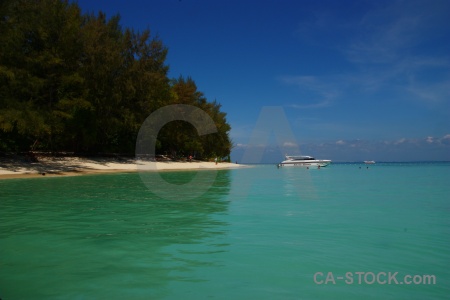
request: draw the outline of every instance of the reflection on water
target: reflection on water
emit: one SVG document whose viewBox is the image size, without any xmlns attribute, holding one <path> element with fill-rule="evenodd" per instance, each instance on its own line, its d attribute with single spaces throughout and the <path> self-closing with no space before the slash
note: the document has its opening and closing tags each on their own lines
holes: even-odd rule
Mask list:
<svg viewBox="0 0 450 300">
<path fill-rule="evenodd" d="M 201 170 L 199 171 L 169 172 L 152 172 L 140 171 L 139 175 L 142 181 L 149 191 L 161 198 L 167 200 L 183 201 L 196 199 L 203 196 L 214 184 L 218 175 L 218 170 Z"/>
<path fill-rule="evenodd" d="M 297 198 L 303 200 L 317 200 L 318 196 L 317 191 L 319 187 L 317 182 L 314 181 L 314 177 L 318 177 L 315 173 L 322 171 L 314 169 L 315 170 L 298 167 L 289 167 L 277 168 L 276 165 L 262 165 L 240 170 L 234 174 L 229 198 L 233 200 L 240 199 L 246 199 L 250 195 L 254 195 L 262 192 L 265 195 L 272 194 L 276 197 L 280 197 Z"/>
<path fill-rule="evenodd" d="M 128 296 L 132 298 L 165 296 L 164 286 L 171 280 L 190 280 L 187 271 L 198 266 L 204 266 L 209 264 L 204 258 L 207 254 L 225 251 L 228 245 L 216 242 L 216 238 L 226 233 L 227 223 L 218 219 L 216 215 L 227 214 L 228 203 L 225 198 L 230 188 L 230 171 L 218 171 L 215 182 L 202 197 L 189 201 L 169 201 L 161 199 L 147 190 L 137 174 L 123 174 L 58 178 L 44 178 L 24 180 L 6 180 L 0 182 L 0 297 L 5 299 L 70 298 L 115 298 Z M 177 172 L 175 180 L 186 181 L 192 172 Z M 197 245 L 195 252 L 189 249 L 190 245 Z"/>
</svg>

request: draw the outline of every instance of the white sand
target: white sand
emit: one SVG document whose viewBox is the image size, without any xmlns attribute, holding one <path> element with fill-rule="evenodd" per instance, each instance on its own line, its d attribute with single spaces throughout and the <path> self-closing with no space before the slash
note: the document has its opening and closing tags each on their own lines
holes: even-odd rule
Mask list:
<svg viewBox="0 0 450 300">
<path fill-rule="evenodd" d="M 0 161 L 0 179 L 11 178 L 22 178 L 42 176 L 46 176 L 77 175 L 95 173 L 118 172 L 124 172 L 172 170 L 189 170 L 212 169 L 223 169 L 244 167 L 245 165 L 230 163 L 198 162 L 200 161 L 190 162 L 175 162 L 171 161 L 165 162 L 137 162 L 133 159 L 128 159 L 120 161 L 112 158 L 103 158 L 93 159 L 73 157 L 64 157 L 62 158 L 39 158 L 39 162 L 28 162 L 8 160 L 6 161 Z"/>
</svg>

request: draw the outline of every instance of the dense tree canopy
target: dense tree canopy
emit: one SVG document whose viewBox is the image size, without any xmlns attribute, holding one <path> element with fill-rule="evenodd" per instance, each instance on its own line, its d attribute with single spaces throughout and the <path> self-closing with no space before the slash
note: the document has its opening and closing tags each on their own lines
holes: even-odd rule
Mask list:
<svg viewBox="0 0 450 300">
<path fill-rule="evenodd" d="M 96 14 L 82 14 L 77 4 L 62 0 L 1 0 L 0 8 L 0 151 L 24 151 L 37 150 L 57 152 L 64 151 L 79 153 L 102 153 L 106 152 L 133 153 L 138 130 L 147 116 L 160 107 L 172 104 L 187 104 L 196 106 L 208 113 L 215 123 L 219 132 L 199 137 L 193 126 L 183 121 L 169 122 L 158 135 L 157 153 L 166 154 L 189 155 L 206 158 L 217 156 L 222 157 L 229 155 L 231 148 L 231 142 L 228 135 L 230 128 L 220 104 L 207 101 L 191 78 L 168 79 L 168 67 L 165 63 L 167 49 L 159 38 L 151 36 L 150 31 L 137 32 L 132 29 L 121 27 L 119 15 L 108 19 L 103 12 Z"/>
</svg>

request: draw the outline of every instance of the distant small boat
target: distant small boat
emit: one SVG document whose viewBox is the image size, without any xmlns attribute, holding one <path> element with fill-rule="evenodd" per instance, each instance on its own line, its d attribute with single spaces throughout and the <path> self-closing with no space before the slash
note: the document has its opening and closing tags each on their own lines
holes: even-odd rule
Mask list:
<svg viewBox="0 0 450 300">
<path fill-rule="evenodd" d="M 375 161 L 371 160 L 373 161 L 364 161 L 365 164 L 375 164 Z"/>
<path fill-rule="evenodd" d="M 313 166 L 324 167 L 330 164 L 331 160 L 314 159 L 316 158 L 309 156 L 286 156 L 286 160 L 281 162 L 278 166 L 307 166 L 305 167 Z"/>
</svg>

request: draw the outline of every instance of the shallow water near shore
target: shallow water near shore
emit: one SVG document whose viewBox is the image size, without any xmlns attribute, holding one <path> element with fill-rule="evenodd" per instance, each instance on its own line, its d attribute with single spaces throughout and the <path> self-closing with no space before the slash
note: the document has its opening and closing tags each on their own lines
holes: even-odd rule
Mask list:
<svg viewBox="0 0 450 300">
<path fill-rule="evenodd" d="M 183 201 L 190 189 L 188 182 L 196 177 L 196 172 L 165 172 L 162 178 L 171 184 L 152 187 L 152 175 L 160 178 L 158 173 L 147 174 L 147 184 L 135 173 L 126 173 L 54 178 L 14 179 L 0 181 L 0 299 L 9 299 L 254 299 L 443 299 L 450 295 L 450 163 L 392 163 L 375 165 L 335 164 L 323 169 L 277 168 L 273 165 L 258 165 L 251 168 L 199 172 L 206 178 L 215 178 L 212 185 L 205 182 L 205 193 L 198 198 Z M 158 189 L 165 189 L 165 193 L 176 193 L 179 201 L 163 199 Z M 389 279 L 389 272 L 397 276 Z"/>
</svg>

